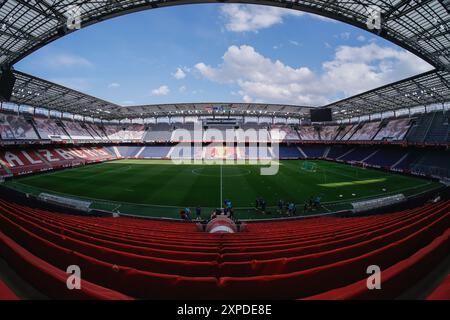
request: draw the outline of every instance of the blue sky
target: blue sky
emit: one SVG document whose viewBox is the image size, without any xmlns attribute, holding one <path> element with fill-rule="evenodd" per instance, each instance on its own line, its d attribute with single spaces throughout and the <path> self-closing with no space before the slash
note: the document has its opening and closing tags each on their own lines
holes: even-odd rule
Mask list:
<svg viewBox="0 0 450 320">
<path fill-rule="evenodd" d="M 318 106 L 429 70 L 431 66 L 400 48 L 366 31 L 335 21 L 287 9 L 235 4 L 210 4 L 178 6 L 130 14 L 84 28 L 50 44 L 21 61 L 15 67 L 20 70 L 122 105 L 194 102 L 252 102 L 281 103 Z"/>
</svg>

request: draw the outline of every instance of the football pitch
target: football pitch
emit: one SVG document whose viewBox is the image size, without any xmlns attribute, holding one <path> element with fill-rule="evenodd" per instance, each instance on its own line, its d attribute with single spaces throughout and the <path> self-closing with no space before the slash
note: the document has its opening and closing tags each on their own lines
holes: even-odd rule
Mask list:
<svg viewBox="0 0 450 320">
<path fill-rule="evenodd" d="M 364 199 L 392 195 L 400 193 L 410 196 L 439 187 L 439 183 L 419 178 L 325 161 L 280 160 L 278 174 L 270 176 L 260 175 L 260 169 L 267 166 L 257 164 L 175 164 L 166 160 L 120 160 L 20 178 L 6 183 L 11 187 L 33 194 L 48 193 L 85 199 L 93 201 L 92 208 L 143 216 L 178 218 L 180 208 L 202 206 L 204 216 L 210 215 L 210 210 L 221 206 L 223 199 L 230 199 L 236 209 L 236 216 L 241 219 L 275 218 L 280 216 L 276 208 L 279 200 L 297 203 L 298 212 L 303 214 L 303 204 L 313 197 L 321 197 L 322 205 L 317 211 L 307 213 L 322 213 L 351 208 L 351 202 Z M 255 199 L 262 196 L 267 202 L 268 212 L 264 215 L 255 211 Z"/>
</svg>

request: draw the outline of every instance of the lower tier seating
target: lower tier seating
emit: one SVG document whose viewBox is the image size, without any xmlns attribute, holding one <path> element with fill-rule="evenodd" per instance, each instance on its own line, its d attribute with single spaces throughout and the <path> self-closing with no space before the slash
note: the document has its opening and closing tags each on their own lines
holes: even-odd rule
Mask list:
<svg viewBox="0 0 450 320">
<path fill-rule="evenodd" d="M 15 293 L 8 287 L 6 283 L 4 283 L 0 278 L 0 300 L 19 300 Z"/>
<path fill-rule="evenodd" d="M 450 300 L 450 273 L 442 282 L 427 298 L 427 300 Z"/>
<path fill-rule="evenodd" d="M 275 222 L 249 223 L 247 232 L 236 234 L 206 234 L 198 232 L 194 224 L 188 223 L 120 218 L 73 216 L 40 207 L 33 207 L 6 199 L 0 199 L 0 254 L 17 273 L 43 294 L 52 298 L 79 299 L 246 299 L 377 299 L 396 298 L 409 289 L 448 256 L 450 229 L 450 201 L 443 201 L 389 214 L 347 218 L 327 217 Z M 76 265 L 81 268 L 82 290 L 68 290 L 66 286 L 67 266 Z M 382 271 L 382 290 L 367 290 L 367 266 L 378 265 Z"/>
</svg>

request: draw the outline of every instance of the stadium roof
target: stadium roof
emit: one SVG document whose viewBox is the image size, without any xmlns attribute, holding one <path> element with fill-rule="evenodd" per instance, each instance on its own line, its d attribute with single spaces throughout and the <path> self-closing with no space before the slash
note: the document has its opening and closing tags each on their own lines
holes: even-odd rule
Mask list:
<svg viewBox="0 0 450 320">
<path fill-rule="evenodd" d="M 100 118 L 108 118 L 119 111 L 121 107 L 111 103 L 88 95 L 29 75 L 18 71 L 13 71 L 16 78 L 16 83 L 13 90 L 11 101 L 21 105 L 27 105 L 35 107 L 42 107 L 53 110 L 75 114 Z"/>
<path fill-rule="evenodd" d="M 209 115 L 214 114 L 219 115 L 223 114 L 235 116 L 275 116 L 286 117 L 309 118 L 311 107 L 294 106 L 290 105 L 274 104 L 242 103 L 192 103 L 188 104 L 169 104 L 123 107 L 122 114 L 132 118 L 149 112 L 155 115 L 175 115 L 180 114 L 189 116 L 190 115 Z"/>
<path fill-rule="evenodd" d="M 17 80 L 11 101 L 20 105 L 28 105 L 36 107 L 43 107 L 62 112 L 67 112 L 106 120 L 154 117 L 154 116 L 199 115 L 223 114 L 254 116 L 272 116 L 308 118 L 311 107 L 276 104 L 236 103 L 194 103 L 174 104 L 131 106 L 123 107 L 44 80 L 14 70 Z M 405 108 L 411 108 L 415 106 L 446 102 L 450 101 L 450 72 L 434 70 L 339 101 L 328 105 L 332 110 L 336 120 Z"/>
<path fill-rule="evenodd" d="M 345 22 L 364 29 L 369 29 L 373 10 L 377 9 L 381 12 L 382 20 L 381 30 L 369 30 L 415 54 L 434 66 L 436 70 L 329 105 L 335 110 L 337 119 L 346 117 L 413 106 L 418 104 L 440 102 L 444 99 L 449 100 L 448 89 L 448 75 L 450 71 L 450 0 L 282 0 L 242 0 L 227 2 L 255 3 L 289 8 L 317 14 Z M 67 25 L 75 4 L 81 10 L 81 26 L 84 27 L 113 17 L 147 9 L 190 3 L 223 3 L 227 0 L 0 0 L 0 66 L 11 66 L 36 50 L 57 39 L 76 30 Z M 14 91 L 13 102 L 106 119 L 133 117 L 161 111 L 198 108 L 196 104 L 129 107 L 123 107 L 17 72 L 18 78 Z M 283 112 L 288 109 L 303 112 L 308 108 L 302 107 L 258 105 L 252 105 L 265 109 L 261 111 Z M 407 95 L 429 90 L 436 91 L 432 94 L 421 94 L 419 99 Z M 250 104 L 237 104 L 236 110 L 252 108 Z M 351 114 L 342 112 L 349 108 L 353 109 Z"/>
<path fill-rule="evenodd" d="M 140 118 L 159 116 L 193 115 L 209 115 L 213 113 L 220 114 L 247 115 L 255 115 L 309 117 L 309 107 L 303 107 L 287 105 L 263 104 L 235 103 L 205 103 L 173 104 L 138 106 L 123 107 L 85 94 L 18 71 L 14 71 L 17 80 L 13 93 L 11 101 L 20 105 L 27 105 L 37 107 L 43 107 L 61 112 L 67 112 L 84 116 L 108 120 Z"/>
<path fill-rule="evenodd" d="M 326 106 L 331 108 L 334 114 L 334 119 L 342 119 L 383 112 L 396 110 L 400 108 L 411 108 L 416 106 L 443 103 L 450 101 L 450 72 L 438 71 L 434 70 L 400 81 L 333 103 Z"/>
<path fill-rule="evenodd" d="M 382 26 L 380 31 L 373 29 L 374 32 L 416 54 L 437 68 L 450 71 L 450 0 L 422 0 L 418 1 L 404 0 L 259 0 L 228 1 L 230 2 L 255 3 L 289 8 L 314 13 L 351 24 L 367 30 L 375 7 L 380 11 L 382 16 Z M 227 0 L 91 0 L 0 0 L 0 25 L 2 26 L 0 36 L 0 64 L 7 64 L 12 65 L 39 48 L 75 30 L 70 28 L 67 23 L 75 5 L 80 8 L 81 18 L 81 26 L 87 26 L 117 16 L 137 11 L 180 4 L 195 3 L 223 3 Z"/>
</svg>

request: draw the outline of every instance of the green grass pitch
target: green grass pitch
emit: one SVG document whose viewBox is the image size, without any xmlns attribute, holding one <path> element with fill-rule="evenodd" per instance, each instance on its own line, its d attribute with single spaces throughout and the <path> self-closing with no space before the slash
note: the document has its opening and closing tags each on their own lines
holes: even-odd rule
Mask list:
<svg viewBox="0 0 450 320">
<path fill-rule="evenodd" d="M 325 212 L 349 208 L 350 202 L 359 199 L 403 193 L 408 196 L 438 187 L 438 183 L 418 178 L 369 169 L 358 168 L 343 164 L 324 161 L 308 161 L 307 166 L 303 160 L 292 160 L 280 161 L 279 174 L 272 176 L 263 176 L 259 174 L 262 165 L 240 164 L 223 165 L 193 164 L 176 165 L 169 161 L 159 160 L 122 160 L 20 178 L 7 183 L 12 187 L 33 193 L 48 192 L 85 198 L 94 199 L 93 208 L 132 214 L 152 216 L 178 218 L 180 208 L 201 205 L 208 214 L 213 208 L 221 206 L 221 199 L 231 199 L 239 218 L 243 219 L 280 217 L 275 208 L 280 199 L 297 203 L 298 211 L 302 212 L 303 204 L 312 197 L 318 196 L 322 198 L 323 207 L 318 211 Z M 256 213 L 253 209 L 257 197 L 266 198 L 270 213 L 263 215 Z"/>
</svg>

